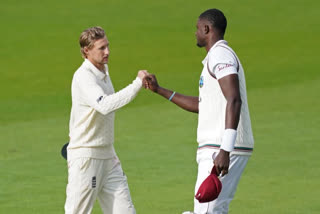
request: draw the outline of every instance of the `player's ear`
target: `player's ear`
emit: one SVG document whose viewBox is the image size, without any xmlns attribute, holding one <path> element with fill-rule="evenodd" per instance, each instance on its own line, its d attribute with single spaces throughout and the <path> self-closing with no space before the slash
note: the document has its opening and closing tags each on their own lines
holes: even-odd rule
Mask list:
<svg viewBox="0 0 320 214">
<path fill-rule="evenodd" d="M 208 34 L 210 30 L 210 26 L 208 25 L 206 25 L 204 26 L 205 34 Z"/>
<path fill-rule="evenodd" d="M 86 45 L 83 49 L 84 52 L 87 57 L 89 50 L 87 46 Z"/>
</svg>

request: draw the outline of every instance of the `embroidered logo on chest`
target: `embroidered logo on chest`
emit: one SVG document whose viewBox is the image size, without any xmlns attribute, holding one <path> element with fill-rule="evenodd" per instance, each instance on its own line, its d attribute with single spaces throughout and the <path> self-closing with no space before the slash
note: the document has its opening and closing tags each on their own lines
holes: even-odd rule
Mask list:
<svg viewBox="0 0 320 214">
<path fill-rule="evenodd" d="M 201 76 L 199 82 L 199 87 L 202 88 L 204 84 L 204 78 L 205 77 Z"/>
</svg>

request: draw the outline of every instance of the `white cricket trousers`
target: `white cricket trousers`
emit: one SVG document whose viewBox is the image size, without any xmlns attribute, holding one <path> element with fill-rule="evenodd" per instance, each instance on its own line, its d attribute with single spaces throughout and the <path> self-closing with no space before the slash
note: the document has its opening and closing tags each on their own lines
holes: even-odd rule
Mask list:
<svg viewBox="0 0 320 214">
<path fill-rule="evenodd" d="M 222 190 L 217 199 L 211 202 L 207 203 L 199 203 L 197 199 L 194 199 L 194 214 L 227 214 L 229 210 L 229 205 L 234 196 L 238 184 L 243 171 L 250 157 L 251 156 L 239 155 L 230 155 L 230 164 L 228 174 L 219 179 L 222 181 Z M 213 160 L 218 154 L 218 152 L 214 152 L 217 150 L 205 149 L 200 149 L 197 151 L 198 173 L 197 180 L 195 188 L 195 195 L 202 183 L 207 177 L 210 173 L 212 169 L 213 165 Z"/>
<path fill-rule="evenodd" d="M 81 158 L 68 161 L 68 182 L 66 190 L 67 195 L 65 205 L 65 214 L 87 214 L 91 213 L 94 204 L 97 198 L 104 214 L 135 214 L 136 212 L 131 199 L 126 176 L 123 172 L 119 159 L 117 157 L 110 159 L 103 159 Z"/>
</svg>

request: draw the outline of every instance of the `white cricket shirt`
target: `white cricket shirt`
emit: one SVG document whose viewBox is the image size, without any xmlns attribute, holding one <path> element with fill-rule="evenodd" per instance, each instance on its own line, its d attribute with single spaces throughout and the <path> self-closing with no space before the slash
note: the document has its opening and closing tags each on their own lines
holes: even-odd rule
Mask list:
<svg viewBox="0 0 320 214">
<path fill-rule="evenodd" d="M 116 154 L 113 146 L 114 140 L 114 127 L 115 111 L 132 101 L 142 87 L 142 83 L 141 79 L 137 77 L 131 84 L 114 94 L 114 89 L 110 78 L 107 65 L 105 65 L 105 73 L 103 73 L 96 68 L 87 58 L 83 63 L 75 73 L 72 82 L 72 104 L 69 128 L 69 132 L 70 140 L 68 148 L 68 160 L 74 159 L 80 157 L 88 157 L 100 159 L 108 159 L 114 157 Z"/>
<path fill-rule="evenodd" d="M 232 49 L 227 44 L 226 40 L 220 40 L 211 48 L 202 63 L 204 66 L 200 77 L 199 86 L 199 112 L 198 119 L 197 140 L 199 144 L 199 149 L 208 148 L 219 150 L 225 128 L 225 124 L 226 106 L 227 102 L 217 80 L 231 74 L 238 74 L 241 99 L 242 101 L 239 124 L 237 130 L 237 136 L 233 154 L 250 155 L 253 149 L 254 143 L 247 99 L 245 77 L 243 68 L 238 58 Z"/>
</svg>

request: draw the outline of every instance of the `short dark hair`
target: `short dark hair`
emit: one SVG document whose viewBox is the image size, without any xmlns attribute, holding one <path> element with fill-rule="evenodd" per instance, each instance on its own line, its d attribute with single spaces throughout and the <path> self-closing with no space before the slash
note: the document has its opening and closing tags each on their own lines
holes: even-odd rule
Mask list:
<svg viewBox="0 0 320 214">
<path fill-rule="evenodd" d="M 222 11 L 221 11 L 217 9 L 208 9 L 199 16 L 199 19 L 204 19 L 209 21 L 214 29 L 218 30 L 221 36 L 224 36 L 226 30 L 227 24 L 227 20 Z"/>
</svg>

